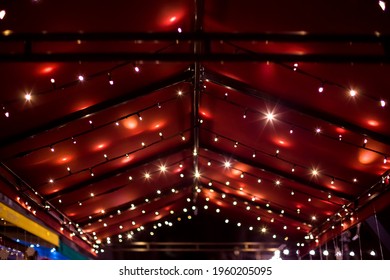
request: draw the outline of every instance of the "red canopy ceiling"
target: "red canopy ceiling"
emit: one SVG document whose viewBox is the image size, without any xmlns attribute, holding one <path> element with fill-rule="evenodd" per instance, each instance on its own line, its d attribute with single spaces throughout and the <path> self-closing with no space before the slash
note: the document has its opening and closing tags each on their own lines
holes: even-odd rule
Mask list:
<svg viewBox="0 0 390 280">
<path fill-rule="evenodd" d="M 67 1 L 60 3 L 41 1 L 7 1 L 0 6 L 6 13 L 1 22 L 1 81 L 0 102 L 2 106 L 0 152 L 2 164 L 20 180 L 19 201 L 23 204 L 31 199 L 36 202 L 35 211 L 49 212 L 61 221 L 58 226 L 68 238 L 83 237 L 90 244 L 143 229 L 152 230 L 156 222 L 175 220 L 198 211 L 208 211 L 223 220 L 228 219 L 258 233 L 260 239 L 271 238 L 281 243 L 291 242 L 293 247 L 311 233 L 320 239 L 336 223 L 359 219 L 358 210 L 374 200 L 375 187 L 388 170 L 387 158 L 390 154 L 389 110 L 387 105 L 390 89 L 388 82 L 390 19 L 375 1 L 282 1 L 262 3 L 255 1 L 114 1 L 107 3 L 92 1 Z M 72 232 L 78 233 L 76 237 L 67 235 Z"/>
</svg>

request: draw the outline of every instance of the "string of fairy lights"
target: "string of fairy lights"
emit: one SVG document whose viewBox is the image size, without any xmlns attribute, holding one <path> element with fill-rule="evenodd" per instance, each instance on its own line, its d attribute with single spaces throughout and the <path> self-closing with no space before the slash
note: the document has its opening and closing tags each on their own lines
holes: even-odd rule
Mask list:
<svg viewBox="0 0 390 280">
<path fill-rule="evenodd" d="M 62 199 L 57 201 L 63 204 L 63 207 L 70 207 L 76 204 L 81 206 L 86 202 L 91 199 L 121 190 L 130 186 L 131 185 L 142 185 L 146 181 L 152 180 L 154 176 L 167 175 L 169 171 L 175 169 L 180 172 L 177 175 L 180 179 L 185 180 L 187 174 L 184 163 L 188 159 L 192 158 L 192 156 L 186 156 L 179 161 L 175 161 L 171 163 L 167 164 L 165 163 L 153 164 L 154 170 L 149 170 L 142 173 L 142 176 L 137 177 L 129 175 L 130 169 L 122 173 L 117 173 L 113 176 L 117 177 L 123 175 L 125 176 L 126 181 L 115 188 L 111 188 L 102 192 L 90 192 L 88 196 L 87 194 L 84 199 L 79 199 L 76 203 L 73 200 L 68 203 Z M 89 220 L 96 218 L 100 219 L 105 217 L 113 211 L 105 209 L 102 209 L 100 213 L 95 214 L 88 217 Z M 160 196 L 169 191 L 157 189 L 156 193 Z M 170 187 L 169 192 L 175 193 L 176 189 L 175 187 Z M 151 200 L 148 197 L 140 199 L 147 202 Z M 59 197 L 57 196 L 51 199 L 52 200 L 56 199 Z M 83 189 L 83 187 L 79 187 L 78 190 Z M 130 206 L 133 208 L 133 205 Z"/>
<path fill-rule="evenodd" d="M 351 97 L 353 98 L 359 95 L 364 97 L 376 103 L 379 107 L 383 108 L 387 106 L 388 104 L 387 100 L 373 96 L 365 92 L 361 92 L 356 89 L 348 87 L 337 82 L 331 81 L 332 80 L 322 78 L 316 75 L 302 69 L 299 65 L 299 63 L 295 63 L 291 65 L 280 62 L 273 62 L 274 64 L 290 70 L 305 76 L 306 77 L 316 80 L 319 84 L 317 89 L 318 93 L 326 93 L 326 86 L 333 86 L 339 88 L 345 92 Z M 236 43 L 235 43 L 229 41 L 224 42 L 229 46 L 234 47 L 236 51 L 240 51 L 245 53 L 256 54 L 256 52 L 247 48 L 240 46 Z M 267 62 L 268 65 L 271 62 Z M 385 1 L 379 1 L 384 2 Z"/>
<path fill-rule="evenodd" d="M 139 121 L 143 120 L 142 114 L 148 111 L 156 108 L 161 109 L 163 105 L 166 105 L 178 99 L 182 94 L 180 90 L 176 97 L 169 98 L 151 105 L 145 107 L 135 112 L 130 113 L 120 117 L 113 120 L 110 120 L 104 123 L 97 125 L 94 124 L 92 119 L 89 119 L 85 126 L 87 129 L 83 131 L 76 134 L 59 139 L 54 142 L 36 147 L 32 149 L 22 151 L 17 154 L 10 156 L 3 160 L 7 161 L 16 158 L 20 158 L 45 149 L 49 149 L 51 152 L 55 152 L 55 147 L 60 144 L 67 142 L 70 142 L 76 145 L 78 140 L 85 136 L 89 134 L 105 128 L 111 125 L 114 125 L 119 127 L 121 122 L 127 119 L 132 117 L 136 117 Z M 184 132 L 181 132 L 181 137 L 185 140 Z M 162 132 L 159 132 L 159 137 L 164 138 Z"/>
<path fill-rule="evenodd" d="M 51 178 L 46 181 L 36 185 L 36 188 L 39 188 L 45 185 L 54 183 L 62 180 L 71 176 L 86 172 L 88 172 L 92 178 L 96 175 L 94 169 L 107 164 L 121 159 L 125 159 L 129 158 L 132 154 L 136 153 L 146 148 L 154 146 L 168 140 L 180 137 L 183 142 L 187 138 L 183 135 L 191 129 L 186 129 L 184 131 L 167 136 L 161 137 L 161 131 L 159 134 L 160 138 L 157 140 L 146 144 L 142 141 L 140 147 L 117 156 L 113 157 L 109 157 L 107 153 L 103 154 L 102 161 L 91 166 L 87 167 L 77 170 L 72 170 L 68 165 L 66 168 L 67 174 L 57 178 Z M 144 176 L 150 176 L 147 172 Z"/>
<path fill-rule="evenodd" d="M 117 119 L 95 127 L 91 119 L 88 122 L 90 129 L 78 134 L 64 138 L 52 143 L 19 153 L 16 157 L 23 156 L 44 149 L 48 149 L 52 152 L 56 151 L 55 146 L 67 141 L 71 141 L 75 144 L 79 138 L 95 130 L 101 129 L 110 125 L 115 125 L 119 126 L 119 122 L 124 119 L 133 116 L 137 116 L 140 120 L 142 112 L 155 108 L 159 108 L 166 103 L 177 99 L 178 97 L 173 98 L 157 103 Z M 159 140 L 146 145 L 143 141 L 140 148 L 115 157 L 111 157 L 107 154 L 103 155 L 103 160 L 95 165 L 75 171 L 67 167 L 68 174 L 62 177 L 49 179 L 49 181 L 36 185 L 39 187 L 45 184 L 52 184 L 61 180 L 69 176 L 85 172 L 89 172 L 92 177 L 95 176 L 94 169 L 109 162 L 127 157 L 131 154 L 169 139 L 180 136 L 184 142 L 188 138 L 184 135 L 191 129 L 188 129 L 167 137 L 160 132 L 158 134 Z M 318 176 L 318 170 L 314 170 L 301 164 L 292 162 L 285 159 L 280 156 L 280 150 L 276 150 L 274 154 L 271 154 L 262 150 L 254 149 L 248 145 L 225 136 L 216 134 L 214 141 L 218 142 L 220 137 L 221 138 L 231 142 L 234 148 L 241 146 L 253 152 L 252 157 L 255 158 L 257 153 L 273 157 L 284 162 L 289 163 L 292 167 L 291 172 L 295 172 L 295 168 L 300 168 L 311 171 L 312 176 Z M 127 62 L 113 68 L 88 76 L 78 76 L 77 80 L 59 86 L 54 78 L 50 78 L 52 89 L 34 93 L 34 96 L 44 95 L 54 91 L 75 85 L 102 75 L 107 75 L 109 85 L 113 85 L 114 81 L 112 77 L 112 72 L 118 68 L 130 64 Z M 318 80 L 321 83 L 318 89 L 320 93 L 324 92 L 326 86 L 336 86 L 347 90 L 347 88 L 339 84 L 319 78 L 301 69 L 297 63 L 291 66 L 280 64 L 296 72 Z M 386 164 L 388 154 L 373 150 L 367 147 L 368 138 L 362 135 L 363 145 L 358 145 L 345 141 L 341 135 L 334 137 L 316 128 L 315 133 L 343 143 L 368 150 L 382 155 Z M 353 97 L 359 94 L 370 98 L 378 102 L 381 107 L 385 107 L 387 104 L 386 100 L 374 98 L 366 94 L 357 91 L 353 89 L 349 89 L 349 94 Z M 230 197 L 225 194 L 226 197 L 237 202 L 234 206 L 239 205 L 244 205 L 244 209 L 249 211 L 258 206 L 247 201 L 240 201 L 235 197 Z M 154 235 L 156 230 L 163 227 L 161 225 L 173 226 L 173 222 L 166 220 L 152 225 L 154 231 L 150 231 L 150 235 Z M 284 120 L 280 120 L 294 128 L 313 133 L 313 130 Z M 234 104 L 241 107 L 243 112 L 243 118 L 247 118 L 248 113 L 259 113 L 256 109 L 240 106 L 239 104 Z M 94 219 L 98 217 L 105 218 L 114 210 L 102 210 L 103 212 L 90 217 Z M 170 193 L 157 190 L 157 196 L 154 198 L 146 198 L 144 203 L 148 203 L 161 197 L 161 195 Z M 335 180 L 339 181 L 350 182 L 350 180 L 335 177 L 328 174 L 321 174 L 330 178 L 333 185 Z M 1 108 L 5 117 L 10 118 L 10 113 L 8 109 L 8 104 L 3 104 Z M 79 224 L 75 224 L 77 231 L 71 233 L 72 237 L 79 233 L 81 237 L 84 233 Z M 97 254 L 99 251 L 99 240 L 95 233 L 93 233 L 93 238 L 97 243 L 93 245 Z M 95 194 L 91 193 L 91 197 L 77 202 L 81 206 L 86 201 L 96 196 L 104 195 L 106 193 Z M 224 183 L 213 180 L 199 173 L 194 175 L 220 184 Z M 32 93 L 28 92 L 24 97 L 26 101 L 31 101 L 33 97 Z M 196 189 L 198 193 L 202 192 L 202 188 L 209 191 L 216 191 L 213 189 L 204 187 Z M 0 10 L 0 21 L 4 18 L 6 14 L 5 10 Z M 36 211 L 27 202 L 23 203 L 35 214 Z M 133 63 L 133 68 L 136 73 L 140 71 L 139 66 Z M 135 234 L 132 230 L 126 237 L 131 240 Z M 380 7 L 385 11 L 385 1 L 379 1 Z M 147 180 L 154 174 L 145 172 L 144 176 Z M 62 224 L 70 226 L 73 224 L 69 219 Z M 192 204 L 191 209 L 195 212 L 200 208 Z M 238 228 L 243 227 L 244 223 L 240 221 L 236 223 Z M 261 226 L 260 232 L 265 233 L 267 230 L 265 226 Z M 202 210 L 209 211 L 209 206 L 205 203 Z M 142 225 L 135 230 L 139 232 L 146 228 Z M 241 171 L 241 175 L 255 176 L 255 175 Z M 115 189 L 109 191 L 114 191 L 125 187 L 129 184 L 125 184 Z M 130 210 L 143 205 L 141 204 L 137 205 L 133 204 L 130 208 Z M 251 225 L 246 227 L 250 230 L 255 230 L 254 226 Z M 278 209 L 281 215 L 283 216 L 285 209 Z M 215 134 L 213 131 L 203 128 L 204 131 Z M 214 209 L 218 215 L 221 211 L 220 208 Z M 187 203 L 192 203 L 192 198 L 187 198 Z M 123 235 L 118 236 L 118 240 L 123 240 Z M 228 223 L 232 221 L 226 217 L 225 222 Z M 268 202 L 263 208 L 270 208 Z M 188 209 L 184 208 L 182 213 L 187 213 Z M 122 211 L 118 209 L 116 214 L 120 215 Z M 291 190 L 291 194 L 298 192 L 297 190 Z M 176 190 L 172 189 L 171 192 L 176 194 Z M 274 118 L 270 114 L 266 118 Z M 154 172 L 162 172 L 161 168 Z M 357 179 L 353 179 L 353 183 L 357 183 Z M 174 215 L 176 213 L 172 210 L 170 214 Z M 226 98 L 226 102 L 233 103 Z M 232 186 L 228 186 L 233 189 L 237 189 Z M 329 192 L 328 196 L 329 200 L 331 195 Z M 209 202 L 206 197 L 204 201 Z M 110 238 L 107 238 L 108 245 Z M 302 242 L 298 247 L 303 246 Z M 183 93 L 178 93 L 179 97 Z M 274 233 L 273 238 L 277 238 Z M 186 216 L 190 219 L 191 215 Z M 270 222 L 274 222 L 271 218 Z"/>
<path fill-rule="evenodd" d="M 268 223 L 272 223 L 274 224 L 279 223 L 283 230 L 287 231 L 287 226 L 281 222 L 281 218 L 280 219 L 276 213 L 272 219 L 270 210 L 265 211 L 263 215 L 258 216 L 258 211 L 255 211 L 256 207 L 251 208 L 247 203 L 224 193 L 220 193 L 222 200 L 227 201 L 240 209 L 240 205 L 244 205 L 241 210 L 254 214 L 256 222 L 252 223 L 252 224 L 235 219 L 223 214 L 222 208 L 217 206 L 218 204 L 216 200 L 213 201 L 214 209 L 215 213 L 220 216 L 225 224 L 235 224 L 239 228 L 246 228 L 250 231 L 258 231 L 263 234 L 269 233 L 269 228 L 264 218 L 268 219 Z M 122 242 L 125 236 L 127 236 L 129 240 L 134 240 L 136 232 L 140 232 L 145 230 L 149 227 L 149 232 L 151 236 L 154 236 L 157 230 L 163 226 L 161 225 L 173 226 L 172 220 L 175 219 L 179 222 L 186 217 L 189 221 L 195 216 L 199 214 L 199 211 L 211 211 L 209 204 L 212 200 L 208 197 L 204 197 L 204 204 L 202 207 L 194 204 L 192 198 L 188 197 L 185 199 L 189 206 L 184 206 L 181 211 L 169 210 L 169 214 L 175 218 L 167 218 L 163 217 L 147 225 L 139 225 L 128 232 L 129 233 L 124 232 L 117 234 L 118 242 Z M 106 237 L 106 243 L 107 245 L 111 244 L 111 240 L 115 237 L 114 236 Z M 97 237 L 98 233 L 94 232 L 92 233 L 99 244 L 103 241 Z M 196 188 L 197 192 L 200 193 L 207 188 Z M 271 233 L 273 239 L 278 239 L 277 235 Z M 284 236 L 283 239 L 285 241 L 289 240 L 288 236 Z M 299 225 L 296 229 L 298 231 L 303 231 Z M 206 189 L 211 192 L 216 192 L 214 189 Z M 133 222 L 133 226 L 137 225 Z M 181 218 L 183 214 L 185 217 Z"/>
<path fill-rule="evenodd" d="M 308 133 L 308 135 L 318 135 L 334 141 L 360 149 L 362 149 L 381 155 L 383 158 L 383 162 L 386 163 L 389 156 L 387 153 L 374 149 L 369 147 L 369 138 L 365 135 L 360 135 L 360 143 L 354 143 L 345 139 L 342 134 L 332 135 L 325 131 L 319 126 L 312 128 L 306 127 L 301 124 L 294 123 L 288 120 L 280 118 L 277 118 L 276 113 L 271 111 L 263 112 L 251 107 L 242 105 L 229 99 L 229 96 L 227 92 L 222 98 L 205 90 L 204 93 L 213 98 L 218 100 L 223 101 L 235 107 L 240 109 L 243 113 L 242 118 L 247 119 L 253 118 L 255 116 L 261 116 L 265 118 L 267 122 L 277 121 L 277 122 L 285 124 L 289 127 L 289 134 L 293 134 L 296 128 L 303 132 Z"/>
<path fill-rule="evenodd" d="M 211 134 L 211 138 L 214 137 L 212 142 L 217 142 L 225 140 L 231 143 L 231 146 L 235 148 L 242 147 L 248 151 L 248 155 L 254 159 L 260 154 L 265 156 L 274 158 L 276 160 L 289 164 L 291 167 L 291 174 L 296 173 L 297 169 L 300 169 L 308 171 L 307 173 L 312 179 L 313 175 L 315 177 L 322 175 L 323 176 L 329 177 L 331 184 L 332 185 L 336 184 L 337 181 L 356 184 L 358 183 L 358 179 L 354 178 L 351 180 L 346 179 L 329 174 L 320 172 L 318 169 L 311 167 L 306 166 L 297 162 L 294 162 L 290 160 L 283 158 L 281 154 L 280 149 L 276 149 L 274 153 L 270 153 L 266 151 L 258 149 L 255 149 L 249 145 L 234 139 L 218 134 L 211 130 L 206 128 L 201 129 Z M 284 177 L 281 174 L 280 177 Z M 328 195 L 332 195 L 329 192 Z M 276 185 L 277 180 L 275 180 Z M 278 185 L 281 183 L 279 181 Z"/>
</svg>

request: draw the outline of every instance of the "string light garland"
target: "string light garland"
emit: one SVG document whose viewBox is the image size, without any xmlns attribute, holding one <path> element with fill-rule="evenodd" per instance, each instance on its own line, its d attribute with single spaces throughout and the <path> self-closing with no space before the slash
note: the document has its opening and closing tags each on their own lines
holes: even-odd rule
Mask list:
<svg viewBox="0 0 390 280">
<path fill-rule="evenodd" d="M 303 126 L 284 119 L 277 119 L 277 122 L 285 124 L 290 127 L 290 134 L 294 134 L 294 130 L 298 129 L 311 135 L 314 133 L 331 140 L 360 149 L 362 149 L 378 154 L 382 156 L 390 156 L 384 152 L 367 147 L 367 145 L 362 145 L 348 141 L 340 137 L 340 134 L 336 136 L 327 133 L 323 131 L 320 127 L 312 128 L 305 127 Z M 243 106 L 235 102 L 225 98 L 221 98 L 209 92 L 204 92 L 209 96 L 216 99 L 226 102 L 231 105 L 241 109 L 242 110 L 247 110 L 247 115 L 249 111 L 253 115 L 257 115 L 263 117 L 268 121 L 272 121 L 276 119 L 274 112 L 262 112 L 256 109 L 251 108 L 246 106 Z M 367 139 L 367 135 L 363 134 L 362 133 L 361 138 Z"/>
<path fill-rule="evenodd" d="M 61 226 L 60 230 L 65 234 L 65 230 L 69 233 L 71 233 L 71 237 L 77 236 L 78 237 L 89 245 L 91 245 L 93 241 L 92 237 L 88 234 L 85 234 L 80 228 L 79 224 L 75 223 L 68 217 L 63 213 L 36 191 L 26 182 L 20 178 L 18 180 L 19 184 L 23 184 L 29 191 L 21 192 L 20 195 L 24 198 L 23 200 L 20 196 L 16 198 L 17 203 L 22 207 L 33 214 L 35 216 L 40 215 L 42 211 L 43 213 L 53 217 Z M 18 178 L 12 171 L 8 169 L 9 173 Z M 49 179 L 49 183 L 54 183 L 54 179 Z"/>
<path fill-rule="evenodd" d="M 105 209 L 104 212 L 97 213 L 91 214 L 88 218 L 80 222 L 81 227 L 91 226 L 95 223 L 101 224 L 103 221 L 108 220 L 114 215 L 124 215 L 129 212 L 132 212 L 137 209 L 143 209 L 147 205 L 153 202 L 175 195 L 188 192 L 191 188 L 190 180 L 186 180 L 187 187 L 178 188 L 183 185 L 180 183 L 174 186 L 176 191 L 172 192 L 172 186 L 161 189 L 159 193 L 155 192 L 148 195 L 147 202 L 144 198 L 140 198 L 133 201 L 128 202 L 122 205 L 114 207 L 110 209 Z M 136 216 L 132 220 L 132 226 L 136 225 Z M 100 193 L 95 196 L 97 197 L 103 195 L 103 193 Z M 114 226 L 117 224 L 110 224 L 110 226 Z M 121 220 L 119 223 L 123 223 Z"/>
<path fill-rule="evenodd" d="M 141 146 L 141 147 L 125 153 L 114 157 L 110 157 L 110 159 L 107 154 L 102 161 L 92 166 L 84 168 L 77 170 L 72 170 L 72 172 L 69 172 L 70 168 L 66 168 L 68 172 L 68 173 L 62 176 L 57 178 L 53 178 L 53 180 L 58 181 L 60 181 L 71 176 L 72 176 L 85 172 L 89 172 L 90 176 L 94 177 L 95 175 L 96 174 L 92 171 L 96 168 L 112 162 L 121 159 L 130 157 L 128 156 L 146 148 L 149 148 L 162 142 L 165 141 L 175 138 L 186 132 L 191 131 L 191 127 L 182 132 L 177 133 L 161 138 L 153 142 Z M 47 184 L 47 182 L 43 182 L 44 183 L 37 184 L 35 188 L 39 188 Z"/>
<path fill-rule="evenodd" d="M 188 214 L 186 217 L 181 217 L 180 212 L 175 212 L 174 210 L 170 210 L 170 216 L 163 218 L 163 217 L 157 220 L 152 222 L 148 222 L 142 225 L 138 225 L 127 231 L 107 237 L 105 237 L 107 246 L 111 244 L 111 240 L 117 238 L 118 242 L 121 243 L 123 242 L 123 236 L 127 236 L 127 240 L 131 241 L 134 239 L 136 234 L 140 234 L 145 231 L 148 231 L 150 236 L 154 236 L 158 230 L 164 230 L 164 226 L 171 227 L 175 224 L 184 220 L 185 219 L 192 220 L 193 215 L 187 213 L 189 212 L 188 208 L 184 207 L 183 212 L 184 214 Z M 233 222 L 236 226 L 237 230 L 243 227 L 250 231 L 255 231 L 256 227 L 258 234 L 266 234 L 272 235 L 273 240 L 277 238 L 278 235 L 270 233 L 268 229 L 269 227 L 264 224 L 262 220 L 262 224 L 255 227 L 254 224 L 258 224 L 260 220 L 258 216 L 257 222 L 251 224 L 247 223 L 243 223 L 242 221 Z M 206 212 L 213 211 L 206 203 L 201 209 L 193 204 L 190 208 L 193 212 L 194 217 L 197 216 L 198 210 L 202 210 Z M 220 208 L 215 208 L 215 212 L 223 219 L 226 224 L 228 224 L 233 221 L 228 219 L 224 219 Z M 286 241 L 289 239 L 287 235 L 281 240 Z M 190 199 L 187 198 L 187 203 L 192 203 Z M 301 231 L 300 226 L 295 230 Z M 286 231 L 287 227 L 282 226 Z M 209 201 L 206 197 L 205 202 Z M 134 226 L 137 224 L 133 224 Z"/>
<path fill-rule="evenodd" d="M 358 93 L 355 89 L 350 89 L 350 88 L 339 83 L 323 79 L 309 72 L 304 70 L 296 62 L 292 65 L 280 62 L 274 62 L 274 64 L 290 70 L 294 72 L 298 73 L 312 79 L 317 80 L 320 85 L 317 91 L 321 93 L 324 91 L 324 84 L 337 87 L 348 93 L 351 97 L 355 97 Z M 257 55 L 258 53 L 249 49 L 240 46 L 235 43 L 228 41 L 224 41 L 224 43 L 242 52 Z M 366 93 L 360 93 L 359 96 L 363 96 L 376 103 L 381 105 L 381 99 L 373 96 Z M 379 1 L 379 5 L 384 12 L 386 8 L 386 1 Z M 385 106 L 380 106 L 383 107 Z"/>
<path fill-rule="evenodd" d="M 177 96 L 153 104 L 142 108 L 138 111 L 127 114 L 116 119 L 97 125 L 94 124 L 92 120 L 89 120 L 88 123 L 91 129 L 86 130 L 76 134 L 58 140 L 49 144 L 44 145 L 31 149 L 20 152 L 17 154 L 8 157 L 2 160 L 7 161 L 16 158 L 24 157 L 40 150 L 48 148 L 53 151 L 55 146 L 65 142 L 71 141 L 74 144 L 78 144 L 76 139 L 80 139 L 81 137 L 97 131 L 112 125 L 118 126 L 117 123 L 119 124 L 120 122 L 129 118 L 133 116 L 137 116 L 141 121 L 143 117 L 139 114 L 155 109 L 158 104 L 167 104 L 178 100 Z M 184 142 L 186 139 L 182 131 L 181 135 Z"/>
<path fill-rule="evenodd" d="M 114 85 L 114 82 L 112 78 L 112 73 L 117 70 L 125 67 L 131 64 L 136 74 L 137 74 L 141 71 L 139 64 L 136 62 L 130 61 L 126 61 L 113 66 L 113 67 L 106 69 L 86 75 L 79 74 L 76 78 L 77 79 L 58 85 L 54 78 L 50 78 L 50 82 L 51 86 L 49 89 L 45 89 L 38 91 L 34 92 L 34 96 L 37 97 L 47 95 L 59 90 L 62 90 L 76 86 L 82 82 L 89 81 L 94 80 L 92 79 L 98 78 L 104 75 L 108 75 L 108 82 L 110 86 Z M 172 47 L 176 46 L 176 42 L 174 43 L 169 43 L 165 46 L 155 50 L 154 52 L 157 53 L 168 49 Z M 8 106 L 14 103 L 18 103 L 21 100 L 12 100 L 6 101 L 1 102 L 4 106 Z M 31 101 L 32 97 L 32 92 L 25 94 L 24 99 L 27 101 Z M 6 14 L 6 10 L 0 10 L 0 21 L 4 18 Z"/>
<path fill-rule="evenodd" d="M 264 211 L 264 215 L 268 215 L 271 213 L 281 213 L 280 215 L 290 218 L 295 220 L 299 220 L 302 224 L 309 224 L 310 219 L 306 216 L 306 221 L 301 219 L 306 215 L 301 215 L 297 216 L 295 210 L 284 207 L 273 202 L 271 206 L 269 201 L 265 199 L 256 197 L 255 199 L 247 200 L 243 198 L 236 195 L 231 194 L 227 194 L 219 189 L 220 188 L 215 188 L 216 184 L 221 185 L 219 186 L 224 186 L 224 183 L 219 181 L 214 180 L 213 182 L 216 183 L 213 189 L 208 188 L 210 187 L 203 186 L 203 190 L 208 190 L 219 195 L 224 201 L 230 200 L 230 203 L 234 206 L 240 205 L 244 205 L 244 209 L 248 211 L 252 208 L 258 211 Z M 241 190 L 242 193 L 250 197 L 253 194 Z M 230 185 L 229 189 L 237 191 L 240 189 Z M 206 177 L 206 179 L 211 180 L 210 178 Z M 296 217 L 300 217 L 299 219 Z"/>
<path fill-rule="evenodd" d="M 322 223 L 316 227 L 311 230 L 310 235 L 316 236 L 317 241 L 321 236 L 325 236 L 331 232 L 336 230 L 340 233 L 346 229 L 344 222 L 346 222 L 349 224 L 354 224 L 355 218 L 354 219 L 355 213 L 357 213 L 362 209 L 380 193 L 387 191 L 390 187 L 390 171 L 386 171 L 382 176 L 380 180 L 374 184 L 367 190 L 358 197 L 357 197 L 355 201 L 344 205 L 338 211 L 328 218 Z"/>
<path fill-rule="evenodd" d="M 256 154 L 261 154 L 266 156 L 271 157 L 288 164 L 291 166 L 294 166 L 294 172 L 297 167 L 301 169 L 309 171 L 308 172 L 308 174 L 313 174 L 313 169 L 314 168 L 305 166 L 296 162 L 292 162 L 292 161 L 286 159 L 280 155 L 280 151 L 275 153 L 267 152 L 262 150 L 256 149 L 252 149 L 254 148 L 240 141 L 240 147 L 242 147 L 249 151 L 253 151 L 252 154 L 252 158 L 256 158 Z M 334 179 L 337 179 L 338 181 L 351 184 L 352 183 L 351 180 L 345 179 L 338 177 L 336 178 L 336 177 L 326 173 L 321 173 L 321 176 L 325 176 Z M 219 134 L 219 139 L 223 139 L 232 143 L 238 142 L 237 141 L 237 139 L 232 139 L 223 135 Z M 215 132 L 209 129 L 202 127 L 201 129 L 209 133 L 210 134 L 215 134 Z M 318 169 L 316 173 L 316 175 L 319 175 Z"/>
</svg>

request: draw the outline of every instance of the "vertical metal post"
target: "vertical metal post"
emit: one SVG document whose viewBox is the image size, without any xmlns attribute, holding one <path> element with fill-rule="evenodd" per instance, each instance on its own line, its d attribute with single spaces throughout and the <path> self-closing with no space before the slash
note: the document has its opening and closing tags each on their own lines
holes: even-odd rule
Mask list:
<svg viewBox="0 0 390 280">
<path fill-rule="evenodd" d="M 199 173 L 199 164 L 198 160 L 199 146 L 199 118 L 200 96 L 202 83 L 201 70 L 201 66 L 199 61 L 195 60 L 194 66 L 193 87 L 192 105 L 193 105 L 192 111 L 193 113 L 193 159 L 194 175 Z M 203 31 L 203 20 L 204 4 L 203 0 L 194 0 L 194 29 L 195 33 L 199 33 Z M 199 39 L 194 42 L 194 48 L 193 50 L 195 55 L 198 55 L 202 53 L 202 43 Z M 199 179 L 197 176 L 194 176 L 194 187 L 193 203 L 196 203 L 197 194 L 197 190 Z"/>
</svg>

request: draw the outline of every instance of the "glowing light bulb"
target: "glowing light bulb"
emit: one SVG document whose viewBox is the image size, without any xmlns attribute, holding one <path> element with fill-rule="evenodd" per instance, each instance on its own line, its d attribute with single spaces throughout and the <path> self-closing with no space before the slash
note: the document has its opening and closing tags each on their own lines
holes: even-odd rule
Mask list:
<svg viewBox="0 0 390 280">
<path fill-rule="evenodd" d="M 167 169 L 165 165 L 161 165 L 160 168 L 161 173 L 162 172 L 166 172 Z"/>
<path fill-rule="evenodd" d="M 176 93 L 180 96 L 182 96 L 183 92 L 180 90 Z"/>
<path fill-rule="evenodd" d="M 313 176 L 317 176 L 319 174 L 318 171 L 319 170 L 314 169 L 313 168 L 312 173 Z"/>
<path fill-rule="evenodd" d="M 150 179 L 150 177 L 151 177 L 149 173 L 145 173 L 144 176 L 146 179 Z"/>
<path fill-rule="evenodd" d="M 84 76 L 80 75 L 78 76 L 78 80 L 82 82 L 83 80 L 84 82 Z"/>
<path fill-rule="evenodd" d="M 25 96 L 26 101 L 31 101 L 32 98 L 31 93 L 26 93 Z"/>
<path fill-rule="evenodd" d="M 5 10 L 1 10 L 0 13 L 0 20 L 4 19 L 5 15 L 6 15 L 6 11 Z"/>
<path fill-rule="evenodd" d="M 272 112 L 268 112 L 266 115 L 266 119 L 269 121 L 273 121 L 274 119 L 274 114 Z"/>
<path fill-rule="evenodd" d="M 385 107 L 386 105 L 386 101 L 382 99 L 380 102 L 381 107 Z"/>
<path fill-rule="evenodd" d="M 322 133 L 321 132 L 321 128 L 316 128 L 315 130 L 316 134 Z"/>
<path fill-rule="evenodd" d="M 137 74 L 138 73 L 140 72 L 140 68 L 138 66 L 134 66 L 134 70 Z"/>
<path fill-rule="evenodd" d="M 378 1 L 378 3 L 381 9 L 384 11 L 386 10 L 386 2 L 384 1 Z"/>
<path fill-rule="evenodd" d="M 217 136 L 215 136 L 214 141 L 214 142 L 218 142 L 218 140 L 219 140 Z"/>
<path fill-rule="evenodd" d="M 53 78 L 51 78 L 50 82 L 53 84 L 55 84 L 55 79 Z"/>
<path fill-rule="evenodd" d="M 349 92 L 349 93 L 351 97 L 355 97 L 357 95 L 357 91 L 353 89 L 352 88 Z"/>
<path fill-rule="evenodd" d="M 324 250 L 323 253 L 324 256 L 328 256 L 329 254 L 328 250 Z"/>
<path fill-rule="evenodd" d="M 321 84 L 318 89 L 318 92 L 321 93 L 324 91 L 324 87 L 323 84 Z"/>
<path fill-rule="evenodd" d="M 178 33 L 182 33 L 182 29 L 180 27 L 177 29 Z"/>
<path fill-rule="evenodd" d="M 199 171 L 196 171 L 194 175 L 196 177 L 194 178 L 199 178 L 200 176 L 200 175 Z"/>
<path fill-rule="evenodd" d="M 225 161 L 224 164 L 225 169 L 226 168 L 230 168 L 231 167 L 231 163 L 229 161 Z"/>
<path fill-rule="evenodd" d="M 385 165 L 387 162 L 387 157 L 385 155 L 383 162 Z"/>
</svg>

